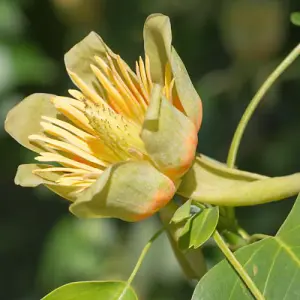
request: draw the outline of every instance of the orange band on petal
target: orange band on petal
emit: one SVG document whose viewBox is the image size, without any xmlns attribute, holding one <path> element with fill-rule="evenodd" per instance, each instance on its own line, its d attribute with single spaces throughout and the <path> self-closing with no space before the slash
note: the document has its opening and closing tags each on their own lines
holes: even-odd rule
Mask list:
<svg viewBox="0 0 300 300">
<path fill-rule="evenodd" d="M 180 166 L 176 168 L 167 170 L 163 173 L 166 175 L 174 181 L 184 175 L 188 170 L 192 164 L 194 160 L 197 146 L 198 142 L 198 137 L 196 129 L 195 131 L 191 133 L 187 136 L 185 144 L 186 148 L 185 156 L 181 158 Z"/>
<path fill-rule="evenodd" d="M 176 94 L 173 98 L 173 103 L 174 107 L 175 107 L 180 111 L 185 114 L 185 111 L 179 98 L 177 94 L 176 92 Z"/>
<path fill-rule="evenodd" d="M 152 216 L 154 214 L 166 205 L 173 197 L 176 191 L 176 187 L 172 181 L 169 181 L 169 182 L 168 186 L 164 187 L 157 191 L 157 193 L 153 196 L 153 200 L 151 203 L 147 203 L 143 209 L 142 209 L 144 212 L 140 214 L 132 216 L 132 220 L 133 222 L 138 221 L 140 221 Z"/>
<path fill-rule="evenodd" d="M 198 109 L 195 110 L 200 112 L 199 113 L 198 117 L 194 120 L 192 120 L 198 132 L 200 128 L 202 123 L 203 111 L 202 102 L 201 100 L 197 102 L 196 103 L 194 103 L 198 105 Z M 173 104 L 177 109 L 186 115 L 186 113 L 182 104 L 177 94 L 174 97 Z"/>
</svg>

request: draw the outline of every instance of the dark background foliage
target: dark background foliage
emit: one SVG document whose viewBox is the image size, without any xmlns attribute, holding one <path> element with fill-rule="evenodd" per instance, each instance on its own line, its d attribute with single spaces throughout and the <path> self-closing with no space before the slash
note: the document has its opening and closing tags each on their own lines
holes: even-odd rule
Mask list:
<svg viewBox="0 0 300 300">
<path fill-rule="evenodd" d="M 299 8 L 298 0 L 283 1 L 267 0 L 254 1 L 250 0 L 126 0 L 0 0 L 0 116 L 2 125 L 7 111 L 27 95 L 36 92 L 44 92 L 66 95 L 66 91 L 71 85 L 63 65 L 63 54 L 91 30 L 97 31 L 113 49 L 132 65 L 139 55 L 143 55 L 142 29 L 145 18 L 151 13 L 161 12 L 171 16 L 174 44 L 180 54 L 203 101 L 204 109 L 204 120 L 199 136 L 199 146 L 198 151 L 225 162 L 233 131 L 249 101 L 265 78 L 293 47 L 299 42 L 300 30 L 289 23 L 289 14 Z M 137 224 L 128 224 L 115 220 L 81 221 L 70 215 L 65 201 L 42 188 L 26 189 L 14 185 L 13 180 L 18 164 L 33 161 L 34 155 L 19 145 L 0 128 L 1 149 L 0 252 L 0 300 L 39 299 L 53 288 L 70 281 L 94 279 L 126 279 L 144 244 L 159 225 L 155 217 Z M 239 152 L 237 164 L 240 168 L 273 176 L 300 171 L 299 149 L 300 123 L 298 116 L 300 111 L 300 61 L 298 60 L 281 78 L 267 95 L 248 126 Z M 166 237 L 161 237 L 147 258 L 135 283 L 138 292 L 142 299 L 190 299 L 194 283 L 185 280 L 172 255 Z M 293 203 L 292 199 L 283 202 L 236 210 L 239 220 L 249 233 L 259 232 L 274 234 L 286 216 Z M 206 250 L 209 267 L 218 259 L 209 242 Z"/>
</svg>

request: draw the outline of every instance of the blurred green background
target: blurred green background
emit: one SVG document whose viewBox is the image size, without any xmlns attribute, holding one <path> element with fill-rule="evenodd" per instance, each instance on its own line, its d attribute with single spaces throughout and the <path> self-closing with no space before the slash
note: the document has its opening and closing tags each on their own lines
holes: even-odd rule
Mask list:
<svg viewBox="0 0 300 300">
<path fill-rule="evenodd" d="M 289 23 L 289 14 L 299 8 L 299 0 L 284 1 L 264 0 L 105 0 L 0 0 L 0 116 L 2 125 L 9 109 L 28 95 L 35 92 L 43 92 L 65 95 L 71 84 L 63 65 L 63 54 L 91 30 L 97 31 L 113 49 L 132 65 L 139 55 L 143 54 L 142 29 L 145 18 L 151 13 L 161 12 L 171 16 L 174 44 L 180 54 L 203 101 L 204 107 L 204 120 L 199 136 L 199 151 L 224 162 L 234 130 L 248 102 L 269 73 L 300 40 L 300 30 Z M 32 300 L 39 299 L 53 288 L 71 281 L 94 279 L 127 279 L 143 246 L 160 224 L 156 217 L 137 224 L 129 224 L 116 220 L 79 220 L 68 213 L 68 204 L 43 188 L 25 189 L 14 185 L 13 179 L 19 163 L 32 162 L 34 155 L 19 145 L 7 135 L 1 125 L 1 175 L 0 228 L 0 299 L 15 300 Z M 300 59 L 284 75 L 266 96 L 248 127 L 238 157 L 237 167 L 273 176 L 300 171 L 299 149 L 300 127 Z M 190 299 L 194 283 L 186 281 L 173 256 L 166 236 L 162 236 L 151 250 L 135 282 L 135 286 L 141 299 L 168 300 Z M 259 232 L 274 234 L 288 213 L 293 203 L 292 199 L 283 202 L 249 208 L 238 209 L 237 214 L 240 222 L 250 233 Z M 209 242 L 205 251 L 210 267 L 218 258 Z"/>
</svg>

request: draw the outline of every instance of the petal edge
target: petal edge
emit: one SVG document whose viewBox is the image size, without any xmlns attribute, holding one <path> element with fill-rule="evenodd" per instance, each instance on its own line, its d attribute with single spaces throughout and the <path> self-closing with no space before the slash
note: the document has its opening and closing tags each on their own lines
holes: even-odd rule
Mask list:
<svg viewBox="0 0 300 300">
<path fill-rule="evenodd" d="M 139 221 L 151 216 L 170 201 L 175 192 L 175 187 L 172 181 L 153 167 L 149 162 L 139 162 L 129 161 L 127 162 L 119 163 L 112 166 L 107 169 L 92 186 L 82 193 L 70 207 L 70 211 L 78 217 L 87 218 L 95 218 L 108 217 L 117 218 L 131 222 Z"/>
</svg>

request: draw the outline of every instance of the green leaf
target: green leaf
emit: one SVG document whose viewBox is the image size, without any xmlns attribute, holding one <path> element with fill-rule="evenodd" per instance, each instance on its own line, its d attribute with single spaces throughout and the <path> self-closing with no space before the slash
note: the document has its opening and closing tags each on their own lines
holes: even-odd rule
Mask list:
<svg viewBox="0 0 300 300">
<path fill-rule="evenodd" d="M 292 13 L 290 18 L 292 23 L 297 26 L 300 26 L 300 12 L 295 12 L 293 13 Z"/>
<path fill-rule="evenodd" d="M 105 217 L 118 218 L 127 221 L 138 221 L 151 216 L 170 201 L 174 195 L 175 191 L 175 187 L 172 181 L 168 177 L 161 173 L 148 162 L 144 161 L 137 162 L 129 161 L 112 165 L 103 172 L 96 182 L 80 194 L 74 203 L 70 207 L 71 212 L 79 217 L 88 218 L 98 218 Z"/>
<path fill-rule="evenodd" d="M 269 178 L 261 175 L 229 168 L 226 165 L 202 155 L 198 155 L 193 165 L 184 177 L 177 191 L 178 194 L 186 198 L 191 198 L 201 203 L 207 203 L 220 206 L 245 206 L 254 205 L 276 201 L 296 195 L 300 192 L 300 173 L 296 173 L 291 175 L 286 176 Z"/>
<path fill-rule="evenodd" d="M 41 300 L 87 300 L 91 299 L 120 300 L 138 300 L 137 296 L 132 288 L 127 286 L 126 282 L 102 281 L 92 281 L 90 282 L 76 282 L 67 284 L 60 287 L 48 294 Z"/>
<path fill-rule="evenodd" d="M 191 225 L 190 240 L 190 248 L 192 247 L 196 249 L 209 239 L 215 230 L 218 223 L 219 214 L 219 210 L 218 207 L 210 207 L 212 208 L 207 208 L 203 210 L 198 214 L 194 217 Z"/>
<path fill-rule="evenodd" d="M 197 132 L 192 122 L 182 113 L 173 106 L 161 93 L 162 89 L 159 85 L 155 84 L 152 91 L 150 103 L 146 114 L 141 135 L 148 153 L 159 169 L 172 178 L 178 178 L 184 174 L 193 162 L 197 145 Z"/>
<path fill-rule="evenodd" d="M 192 222 L 195 217 L 196 216 L 193 216 L 188 219 L 187 219 L 180 232 L 178 238 L 178 245 L 180 249 L 184 251 L 190 248 L 189 246 L 190 244 L 190 237 Z"/>
<path fill-rule="evenodd" d="M 184 251 L 181 250 L 178 245 L 178 240 L 183 228 L 184 224 L 183 222 L 179 223 L 171 223 L 170 225 L 170 220 L 174 214 L 174 212 L 178 209 L 178 205 L 171 201 L 167 206 L 160 210 L 159 214 L 163 224 L 166 228 L 169 240 L 176 258 L 182 269 L 187 278 L 199 280 L 206 272 L 206 264 L 201 248 L 195 249 L 188 249 Z"/>
<path fill-rule="evenodd" d="M 209 239 L 215 230 L 217 226 L 219 217 L 219 211 L 218 207 L 210 207 L 204 209 L 200 212 L 194 216 L 189 219 L 186 223 L 180 235 L 179 241 L 179 245 L 181 249 L 193 248 L 195 249 L 199 247 Z"/>
<path fill-rule="evenodd" d="M 278 232 L 275 237 L 271 237 L 242 248 L 235 253 L 237 258 L 243 266 L 265 298 L 267 300 L 276 300 L 289 299 L 293 300 L 300 299 L 300 228 L 299 224 L 300 208 L 300 195 L 299 195 L 293 208 L 286 220 Z M 221 295 L 223 300 L 232 299 L 254 299 L 228 262 L 224 260 L 209 271 L 198 284 L 194 292 L 192 300 L 219 300 Z"/>
<path fill-rule="evenodd" d="M 32 150 L 36 152 L 40 152 L 41 148 L 37 146 L 30 143 L 27 137 L 32 134 L 42 134 L 42 128 L 40 124 L 41 120 L 41 116 L 56 117 L 57 112 L 54 106 L 51 102 L 51 98 L 55 95 L 45 94 L 32 94 L 26 98 L 13 108 L 9 112 L 6 118 L 5 123 L 5 130 L 18 142 L 25 147 Z"/>
<path fill-rule="evenodd" d="M 188 218 L 190 215 L 191 204 L 192 200 L 190 199 L 188 200 L 176 210 L 172 218 L 171 219 L 170 223 L 178 223 Z"/>
</svg>

